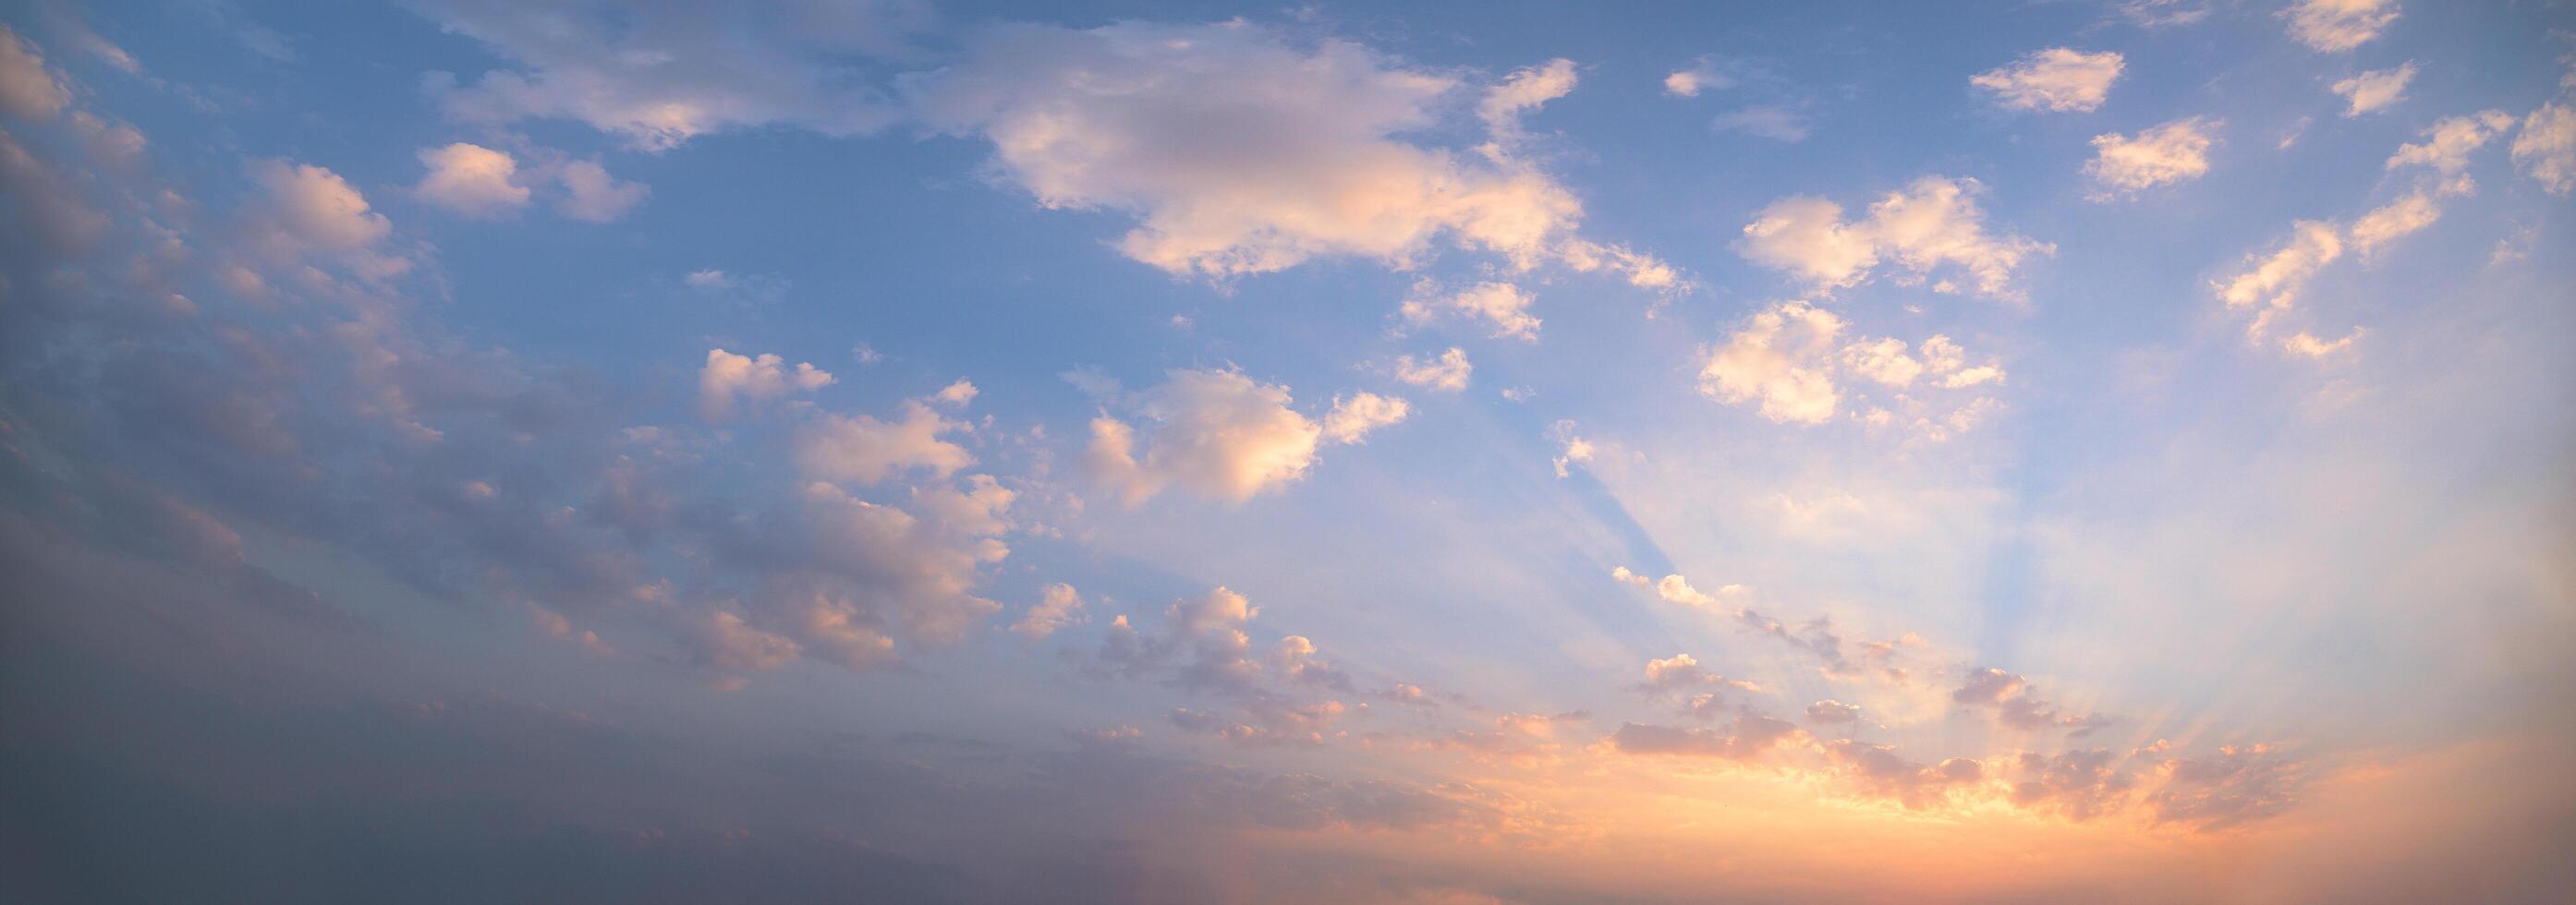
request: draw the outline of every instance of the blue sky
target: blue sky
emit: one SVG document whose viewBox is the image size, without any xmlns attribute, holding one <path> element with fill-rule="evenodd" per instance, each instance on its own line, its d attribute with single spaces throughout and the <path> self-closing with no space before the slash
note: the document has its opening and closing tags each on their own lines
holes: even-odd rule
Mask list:
<svg viewBox="0 0 2576 905">
<path fill-rule="evenodd" d="M 2350 0 L 1640 6 L 798 3 L 741 11 L 659 2 L 186 3 L 0 5 L 0 547 L 12 578 L 0 675 L 6 866 L 48 900 L 1810 901 L 1911 900 L 2545 901 L 2565 896 L 2571 690 L 2571 216 L 2576 156 L 2576 17 L 2566 5 Z M 2385 872 L 2319 873 L 2361 851 Z"/>
</svg>

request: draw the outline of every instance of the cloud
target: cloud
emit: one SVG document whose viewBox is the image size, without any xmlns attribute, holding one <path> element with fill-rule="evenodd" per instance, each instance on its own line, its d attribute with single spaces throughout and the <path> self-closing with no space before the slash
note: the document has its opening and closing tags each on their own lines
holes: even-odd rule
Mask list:
<svg viewBox="0 0 2576 905">
<path fill-rule="evenodd" d="M 1560 58 L 1541 66 L 1515 70 L 1500 83 L 1489 89 L 1477 108 L 1478 116 L 1486 125 L 1496 147 L 1487 149 L 1488 156 L 1498 157 L 1522 137 L 1520 116 L 1549 102 L 1567 96 L 1576 86 L 1578 79 L 1572 61 Z"/>
<path fill-rule="evenodd" d="M 2014 774 L 2009 797 L 2013 804 L 2027 809 L 2053 812 L 2080 823 L 2124 808 L 2135 785 L 2134 775 L 2118 769 L 2113 752 L 2102 749 L 2064 751 L 2052 756 L 2026 751 L 2013 761 Z"/>
<path fill-rule="evenodd" d="M 2355 221 L 2348 231 L 2349 238 L 2362 260 L 2368 263 L 2385 244 L 2429 226 L 2441 216 L 2441 209 L 2428 193 L 2417 191 L 2372 211 Z"/>
<path fill-rule="evenodd" d="M 2111 723 L 2110 718 L 2098 713 L 2079 715 L 2062 711 L 2034 694 L 2025 678 L 1992 667 L 1973 669 L 1951 694 L 1952 701 L 1975 707 L 1995 709 L 1999 724 L 2021 730 L 2066 729 L 2068 738 L 2083 738 Z"/>
<path fill-rule="evenodd" d="M 1399 312 L 1409 323 L 1427 323 L 1444 312 L 1489 322 L 1494 338 L 1515 338 L 1527 342 L 1536 342 L 1541 320 L 1526 311 L 1535 299 L 1531 294 L 1510 283 L 1486 282 L 1452 293 L 1445 292 L 1428 280 L 1415 283 L 1412 295 L 1400 307 Z"/>
<path fill-rule="evenodd" d="M 2156 186 L 2196 179 L 2208 171 L 2207 153 L 2215 141 L 2214 132 L 2222 123 L 2203 117 L 2193 117 L 2172 121 L 2141 131 L 2134 139 L 2112 132 L 2094 137 L 2095 158 L 2085 165 L 2085 172 L 2100 188 L 2090 199 L 2104 201 Z"/>
<path fill-rule="evenodd" d="M 52 117 L 70 103 L 71 93 L 33 45 L 25 41 L 4 23 L 0 23 L 0 113 L 28 120 L 42 120 Z"/>
<path fill-rule="evenodd" d="M 446 29 L 482 41 L 516 68 L 491 70 L 466 83 L 439 72 L 427 82 L 429 92 L 450 119 L 499 126 L 530 118 L 567 118 L 622 137 L 639 150 L 666 150 L 706 133 L 781 124 L 842 136 L 875 131 L 897 119 L 897 108 L 863 77 L 869 70 L 858 61 L 904 56 L 902 40 L 929 19 L 925 7 L 909 2 L 831 3 L 807 0 L 765 9 L 756 14 L 680 1 L 615 7 L 560 2 L 523 3 L 498 0 L 424 0 L 415 6 Z"/>
<path fill-rule="evenodd" d="M 1788 721 L 1745 712 L 1727 729 L 1664 726 L 1626 722 L 1607 740 L 1613 748 L 1624 754 L 1712 757 L 1733 760 L 1749 760 L 1806 737 L 1805 731 Z"/>
<path fill-rule="evenodd" d="M 2122 0 L 2114 9 L 2120 16 L 2138 27 L 2152 29 L 2189 25 L 2205 19 L 2210 10 L 2204 0 Z"/>
<path fill-rule="evenodd" d="M 2576 110 L 2554 101 L 2543 105 L 2525 118 L 2520 132 L 2511 147 L 2511 159 L 2552 195 L 2565 195 L 2576 190 Z"/>
<path fill-rule="evenodd" d="M 2267 745 L 2224 746 L 2216 758 L 2175 758 L 2158 765 L 2166 784 L 2146 799 L 2158 823 L 2179 823 L 2205 831 L 2227 829 L 2275 815 L 2291 807 L 2305 778 L 2305 764 Z"/>
<path fill-rule="evenodd" d="M 1846 780 L 1864 793 L 1894 799 L 1911 809 L 1924 809 L 1943 802 L 1955 790 L 1970 788 L 1987 778 L 1985 768 L 1979 761 L 1967 758 L 1950 758 L 1931 766 L 1901 758 L 1892 747 L 1844 739 L 1826 743 L 1823 747 L 1828 763 Z"/>
<path fill-rule="evenodd" d="M 1027 610 L 1020 619 L 1010 626 L 1011 630 L 1032 641 L 1041 640 L 1055 632 L 1080 620 L 1084 603 L 1078 592 L 1069 584 L 1053 583 L 1044 588 L 1040 602 Z"/>
<path fill-rule="evenodd" d="M 517 182 L 517 162 L 507 153 L 467 143 L 454 143 L 441 148 L 419 150 L 417 155 L 428 171 L 412 191 L 413 198 L 469 217 L 494 218 L 523 208 L 530 202 L 531 189 Z"/>
<path fill-rule="evenodd" d="M 1774 421 L 1815 424 L 1832 418 L 1840 397 L 1833 380 L 1829 355 L 1845 323 L 1837 316 L 1802 302 L 1788 302 L 1758 314 L 1706 357 L 1699 378 L 1699 392 L 1724 402 L 1737 403 L 1759 400 L 1761 416 Z"/>
<path fill-rule="evenodd" d="M 1891 259 L 1907 271 L 1900 281 L 1910 283 L 1928 279 L 1936 269 L 1957 268 L 1986 296 L 2018 298 L 2011 285 L 2012 271 L 2029 256 L 2054 254 L 2054 246 L 2017 236 L 1997 237 L 1985 232 L 1984 214 L 1974 200 L 1983 187 L 1974 180 L 1929 175 L 1872 203 L 1867 220 L 1845 222 L 1842 207 L 1828 200 L 1802 196 L 1786 197 L 1767 206 L 1744 229 L 1738 253 L 1757 263 L 1801 276 L 1823 290 L 1861 283 L 1883 259 Z M 1933 284 L 1936 291 L 1954 291 L 1953 282 L 1945 278 Z"/>
<path fill-rule="evenodd" d="M 2350 106 L 2344 116 L 2356 117 L 2392 106 L 2404 99 L 2404 91 L 2416 73 L 2416 65 L 2411 61 L 2393 69 L 2368 71 L 2332 84 L 2331 91 L 2347 98 Z"/>
<path fill-rule="evenodd" d="M 562 165 L 558 178 L 568 194 L 558 202 L 558 210 L 568 217 L 594 223 L 614 222 L 650 197 L 650 187 L 638 183 L 614 179 L 597 161 L 575 160 Z"/>
<path fill-rule="evenodd" d="M 2318 51 L 2329 52 L 2349 51 L 2373 39 L 2399 16 L 2397 0 L 2298 0 L 2278 14 L 2289 22 L 2289 34 Z"/>
<path fill-rule="evenodd" d="M 2422 131 L 2424 142 L 2404 144 L 2386 161 L 2385 168 L 2393 170 L 2407 166 L 2428 166 L 2446 175 L 2458 173 L 2465 167 L 2470 154 L 2514 125 L 2513 117 L 2500 111 L 2489 110 L 2472 115 L 2446 118 Z"/>
<path fill-rule="evenodd" d="M 1508 155 L 1520 112 L 1573 86 L 1570 63 L 1523 70 L 1486 95 L 1478 109 L 1495 135 L 1473 156 L 1396 139 L 1437 125 L 1445 97 L 1460 85 L 1453 76 L 1403 67 L 1353 43 L 1328 39 L 1304 50 L 1269 30 L 1240 21 L 1212 25 L 1175 26 L 1128 22 L 1087 30 L 1009 24 L 970 36 L 963 61 L 907 84 L 916 106 L 934 129 L 990 139 L 996 171 L 1048 207 L 1131 212 L 1142 221 L 1117 244 L 1127 256 L 1173 273 L 1218 278 L 1278 271 L 1318 256 L 1355 256 L 1407 267 L 1438 236 L 1499 256 L 1524 269 L 1548 257 L 1581 217 L 1581 204 L 1567 189 Z"/>
<path fill-rule="evenodd" d="M 2249 326 L 2249 338 L 2259 340 L 2276 314 L 2290 309 L 2308 280 L 2343 254 L 2344 246 L 2339 230 L 2333 223 L 2302 221 L 2294 225 L 2291 239 L 2267 257 L 2247 256 L 2249 267 L 2233 276 L 2212 282 L 2212 288 L 2231 310 L 2250 311 L 2256 316 Z"/>
<path fill-rule="evenodd" d="M 1711 126 L 1722 131 L 1736 131 L 1762 138 L 1789 143 L 1801 142 L 1810 135 L 1811 125 L 1805 116 L 1789 108 L 1777 105 L 1755 105 L 1715 117 Z"/>
<path fill-rule="evenodd" d="M 2122 54 L 2107 51 L 2089 54 L 2062 47 L 2034 51 L 2013 64 L 1975 75 L 1970 84 L 1994 93 L 2001 104 L 2010 109 L 2062 112 L 2091 112 L 2100 106 L 2125 67 Z"/>
<path fill-rule="evenodd" d="M 1687 98 L 1697 97 L 1703 90 L 1728 88 L 1734 85 L 1734 79 L 1717 72 L 1709 60 L 1701 58 L 1693 68 L 1676 70 L 1667 75 L 1662 83 L 1665 92 L 1671 96 Z"/>
<path fill-rule="evenodd" d="M 1400 355 L 1396 361 L 1395 376 L 1403 382 L 1438 392 L 1461 392 L 1469 386 L 1472 366 L 1463 350 L 1452 346 L 1435 359 L 1417 359 L 1410 355 Z"/>
<path fill-rule="evenodd" d="M 280 160 L 266 160 L 251 165 L 251 177 L 266 193 L 255 217 L 265 251 L 281 259 L 319 257 L 334 260 L 364 280 L 380 283 L 411 271 L 415 263 L 405 256 L 389 253 L 380 247 L 392 234 L 392 222 L 373 210 L 362 194 L 329 168 Z"/>
<path fill-rule="evenodd" d="M 700 411 L 708 419 L 728 418 L 734 413 L 737 399 L 764 401 L 780 398 L 794 392 L 815 390 L 835 382 L 834 376 L 805 362 L 798 363 L 792 370 L 786 369 L 784 359 L 774 354 L 743 356 L 719 348 L 709 350 L 700 375 Z"/>
<path fill-rule="evenodd" d="M 1134 430 L 1125 423 L 1105 415 L 1091 421 L 1093 436 L 1084 461 L 1092 479 L 1114 488 L 1132 506 L 1174 484 L 1195 493 L 1236 503 L 1302 478 L 1312 464 L 1324 429 L 1292 408 L 1288 387 L 1263 384 L 1232 370 L 1199 369 L 1168 372 L 1166 383 L 1142 395 L 1144 412 L 1156 425 L 1141 459 L 1136 455 Z"/>
<path fill-rule="evenodd" d="M 1409 416 L 1410 406 L 1405 400 L 1366 392 L 1359 392 L 1347 397 L 1337 397 L 1321 424 L 1323 438 L 1335 443 L 1354 444 L 1363 442 L 1367 434 L 1379 428 L 1399 423 Z"/>
<path fill-rule="evenodd" d="M 1845 703 L 1829 699 L 1823 699 L 1810 704 L 1805 711 L 1808 721 L 1815 723 L 1830 723 L 1835 724 L 1856 722 L 1862 708 L 1858 705 Z"/>
<path fill-rule="evenodd" d="M 1555 474 L 1560 480 L 1569 477 L 1571 464 L 1592 462 L 1595 452 L 1594 445 L 1574 432 L 1576 425 L 1572 420 L 1559 420 L 1551 423 L 1546 432 L 1550 438 L 1559 441 L 1562 445 L 1560 454 L 1552 459 Z"/>
<path fill-rule="evenodd" d="M 966 449 L 942 438 L 947 435 L 971 430 L 969 425 L 946 418 L 920 399 L 905 402 L 901 419 L 885 422 L 865 413 L 854 415 L 827 413 L 800 428 L 794 442 L 794 454 L 800 470 L 808 476 L 863 485 L 877 484 L 906 471 L 920 470 L 943 479 L 977 461 Z"/>
</svg>

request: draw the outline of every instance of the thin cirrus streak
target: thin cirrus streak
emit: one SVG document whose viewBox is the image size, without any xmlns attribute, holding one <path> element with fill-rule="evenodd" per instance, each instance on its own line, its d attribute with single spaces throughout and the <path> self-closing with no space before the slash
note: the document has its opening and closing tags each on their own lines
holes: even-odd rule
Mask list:
<svg viewBox="0 0 2576 905">
<path fill-rule="evenodd" d="M 1790 6 L 1554 14 L 1424 6 L 1214 10 L 1188 20 L 886 0 L 769 5 L 438 1 L 325 14 L 224 4 L 34 5 L 0 21 L 0 871 L 13 901 L 2282 901 L 2562 901 L 2571 895 L 2576 617 L 2572 261 L 2576 67 L 2547 10 L 2311 0 L 2264 8 L 2159 0 L 2013 14 L 1888 3 L 1828 17 Z"/>
</svg>

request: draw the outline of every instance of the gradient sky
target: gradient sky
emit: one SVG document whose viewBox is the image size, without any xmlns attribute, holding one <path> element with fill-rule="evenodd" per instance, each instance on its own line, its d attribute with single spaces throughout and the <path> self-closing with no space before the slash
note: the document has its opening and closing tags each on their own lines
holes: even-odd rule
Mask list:
<svg viewBox="0 0 2576 905">
<path fill-rule="evenodd" d="M 2576 31 L 2569 3 L 2382 0 L 1692 4 L 1107 4 L 429 0 L 401 4 L 8 0 L 0 9 L 0 887 L 17 902 L 2425 902 L 2568 902 L 2576 879 Z"/>
</svg>

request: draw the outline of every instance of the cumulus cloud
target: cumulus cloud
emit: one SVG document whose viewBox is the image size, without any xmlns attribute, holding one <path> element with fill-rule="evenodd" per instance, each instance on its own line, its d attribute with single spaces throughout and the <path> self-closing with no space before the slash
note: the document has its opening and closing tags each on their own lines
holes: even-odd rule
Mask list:
<svg viewBox="0 0 2576 905">
<path fill-rule="evenodd" d="M 250 177 L 266 192 L 256 216 L 262 243 L 269 254 L 286 259 L 321 257 L 333 260 L 364 280 L 382 282 L 411 271 L 414 261 L 381 247 L 392 234 L 392 222 L 374 211 L 363 195 L 338 174 L 325 167 L 269 159 L 252 164 Z"/>
<path fill-rule="evenodd" d="M 1985 766 L 1970 758 L 1949 758 L 1934 766 L 1902 759 L 1892 747 L 1844 739 L 1826 743 L 1823 748 L 1827 761 L 1839 776 L 1865 794 L 1895 799 L 1910 809 L 1921 809 L 1937 805 L 1957 789 L 1970 788 L 1986 778 Z"/>
<path fill-rule="evenodd" d="M 2355 221 L 2348 232 L 2352 244 L 2364 263 L 2372 260 L 2380 249 L 2388 243 L 2422 229 L 2437 221 L 2441 214 L 2440 207 L 2428 193 L 2417 191 L 2368 213 Z"/>
<path fill-rule="evenodd" d="M 2031 255 L 2053 255 L 2055 246 L 2021 237 L 1989 235 L 1976 199 L 1983 187 L 1974 180 L 1929 175 L 1872 203 L 1867 219 L 1846 222 L 1840 205 L 1821 198 L 1794 196 L 1773 202 L 1745 227 L 1738 251 L 1751 261 L 1801 276 L 1822 290 L 1861 283 L 1885 259 L 1907 271 L 1900 281 L 1910 283 L 1929 279 L 1937 269 L 1954 269 L 1964 274 L 1977 291 L 1993 297 L 2017 298 L 2011 286 L 2012 271 Z M 1935 291 L 1953 291 L 1958 287 L 1947 277 L 1934 283 Z"/>
<path fill-rule="evenodd" d="M 1401 355 L 1396 359 L 1395 376 L 1403 382 L 1438 392 L 1461 392 L 1469 386 L 1473 367 L 1462 348 L 1451 347 L 1436 358 L 1417 359 L 1411 355 Z"/>
<path fill-rule="evenodd" d="M 1794 300 L 1754 315 L 1724 343 L 1708 351 L 1698 378 L 1701 393 L 1730 405 L 1757 402 L 1760 416 L 1782 423 L 1820 424 L 1834 417 L 1847 391 L 1842 378 L 1859 378 L 1896 391 L 1912 386 L 1927 373 L 1934 377 L 1933 384 L 1947 390 L 2001 382 L 2005 373 L 1997 363 L 1968 367 L 1964 350 L 1944 334 L 1930 337 L 1920 345 L 1918 358 L 1901 339 L 1864 337 L 1842 344 L 1845 323 L 1839 316 Z M 1902 395 L 1900 399 L 1920 405 L 1928 400 Z"/>
<path fill-rule="evenodd" d="M 1707 356 L 1699 376 L 1699 391 L 1727 403 L 1760 402 L 1759 414 L 1773 421 L 1817 424 L 1832 418 L 1840 398 L 1833 379 L 1829 355 L 1845 323 L 1837 316 L 1802 302 L 1788 302 L 1758 314 Z"/>
<path fill-rule="evenodd" d="M 2349 106 L 2344 116 L 2356 117 L 2392 106 L 2403 99 L 2405 90 L 2416 73 L 2416 65 L 2411 61 L 2393 69 L 2368 71 L 2332 84 L 2331 91 L 2348 99 Z"/>
<path fill-rule="evenodd" d="M 1080 595 L 1070 584 L 1054 583 L 1044 587 L 1040 602 L 1027 610 L 1022 617 L 1011 625 L 1011 630 L 1032 641 L 1044 639 L 1056 631 L 1079 621 L 1085 604 Z"/>
<path fill-rule="evenodd" d="M 2212 283 L 2213 288 L 2230 309 L 2252 313 L 2254 318 L 2249 326 L 2249 337 L 2259 341 L 2273 318 L 2293 305 L 2307 281 L 2343 254 L 2344 246 L 2340 232 L 2333 223 L 2303 221 L 2294 225 L 2291 239 L 2266 257 L 2247 256 L 2248 269 Z"/>
<path fill-rule="evenodd" d="M 1614 749 L 1624 754 L 1711 757 L 1733 760 L 1750 760 L 1806 737 L 1806 732 L 1789 721 L 1745 712 L 1728 728 L 1676 727 L 1649 724 L 1625 723 L 1607 740 Z"/>
<path fill-rule="evenodd" d="M 1576 463 L 1590 463 L 1596 452 L 1593 444 L 1574 432 L 1577 426 L 1574 421 L 1562 419 L 1551 423 L 1546 432 L 1549 438 L 1561 443 L 1561 453 L 1552 460 L 1555 475 L 1561 479 L 1569 477 L 1571 466 Z"/>
<path fill-rule="evenodd" d="M 2063 711 L 2036 696 L 2024 678 L 1993 667 L 1973 669 L 1951 695 L 1952 701 L 1971 706 L 1994 709 L 1999 723 L 2008 727 L 2022 730 L 2065 729 L 2069 738 L 2085 737 L 2110 723 L 2110 718 L 2098 713 L 2077 714 Z"/>
<path fill-rule="evenodd" d="M 1174 484 L 1195 493 L 1237 503 L 1304 477 L 1314 458 L 1325 429 L 1292 408 L 1288 387 L 1260 383 L 1234 370 L 1199 369 L 1169 372 L 1166 383 L 1143 394 L 1143 411 L 1155 425 L 1141 457 L 1136 453 L 1136 431 L 1124 422 L 1105 415 L 1094 419 L 1085 464 L 1093 479 L 1112 488 L 1131 506 Z"/>
<path fill-rule="evenodd" d="M 417 155 L 428 171 L 411 192 L 416 199 L 469 217 L 492 218 L 517 211 L 530 203 L 531 189 L 519 183 L 517 162 L 510 154 L 468 143 L 455 143 L 439 148 L 420 150 Z"/>
<path fill-rule="evenodd" d="M 1406 320 L 1415 323 L 1426 323 L 1444 314 L 1479 320 L 1489 324 L 1495 338 L 1513 338 L 1528 342 L 1536 342 L 1541 320 L 1527 312 L 1535 297 L 1511 283 L 1487 282 L 1453 292 L 1442 291 L 1436 284 L 1424 281 L 1416 284 L 1412 294 L 1398 310 Z"/>
<path fill-rule="evenodd" d="M 2402 145 L 2386 162 L 2385 167 L 2392 170 L 2408 166 L 2426 166 L 2446 175 L 2458 173 L 2466 166 L 2469 155 L 2514 125 L 2513 117 L 2501 111 L 2489 110 L 2466 116 L 2444 118 L 2421 132 L 2424 141 Z"/>
<path fill-rule="evenodd" d="M 843 3 L 800 0 L 744 16 L 727 8 L 678 1 L 612 7 L 584 3 L 493 0 L 426 0 L 417 7 L 451 31 L 482 41 L 512 65 L 462 82 L 451 74 L 435 73 L 426 86 L 449 118 L 497 126 L 529 118 L 567 118 L 622 137 L 636 148 L 662 151 L 707 133 L 782 123 L 840 136 L 873 131 L 896 119 L 895 105 L 869 87 L 860 61 L 904 56 L 903 39 L 929 19 L 925 6 L 907 1 Z"/>
<path fill-rule="evenodd" d="M 753 356 L 744 356 L 719 348 L 709 350 L 700 374 L 700 409 L 705 418 L 718 419 L 733 415 L 739 400 L 765 401 L 780 398 L 794 392 L 815 390 L 835 382 L 833 375 L 806 362 L 798 362 L 791 371 L 780 356 L 766 353 Z"/>
<path fill-rule="evenodd" d="M 1729 88 L 1735 83 L 1733 79 L 1717 72 L 1709 60 L 1701 59 L 1691 68 L 1672 71 L 1663 80 L 1663 88 L 1668 95 L 1686 98 L 1696 97 L 1704 90 Z"/>
<path fill-rule="evenodd" d="M 976 462 L 971 452 L 943 437 L 971 430 L 969 425 L 945 417 L 921 400 L 911 400 L 903 404 L 903 415 L 896 421 L 882 421 L 871 415 L 827 413 L 802 427 L 794 440 L 795 458 L 803 474 L 827 480 L 874 485 L 906 471 L 920 470 L 943 479 Z"/>
<path fill-rule="evenodd" d="M 52 117 L 71 102 L 69 89 L 45 62 L 40 52 L 31 44 L 22 39 L 4 23 L 0 23 L 0 113 L 28 120 L 40 120 Z"/>
<path fill-rule="evenodd" d="M 2289 34 L 2318 51 L 2342 52 L 2351 50 L 2373 39 L 2400 15 L 2397 0 L 2298 0 L 2278 14 L 2288 22 Z"/>
<path fill-rule="evenodd" d="M 2305 777 L 2305 764 L 2266 744 L 2224 746 L 2215 758 L 2175 758 L 2158 765 L 2165 785 L 2147 798 L 2157 822 L 2182 824 L 2203 830 L 2222 830 L 2276 815 L 2292 806 Z"/>
<path fill-rule="evenodd" d="M 1323 438 L 1335 443 L 1352 444 L 1363 442 L 1366 435 L 1380 428 L 1402 422 L 1410 413 L 1410 406 L 1405 400 L 1366 392 L 1359 392 L 1346 397 L 1337 396 L 1321 424 Z"/>
<path fill-rule="evenodd" d="M 1268 30 L 1239 20 L 1200 27 L 1127 22 L 1084 31 L 1022 24 L 989 29 L 970 39 L 964 61 L 909 85 L 918 108 L 935 129 L 990 139 L 997 171 L 1050 207 L 1133 212 L 1142 221 L 1118 243 L 1127 256 L 1171 272 L 1221 278 L 1280 270 L 1317 256 L 1357 256 L 1407 266 L 1441 235 L 1528 267 L 1549 256 L 1582 215 L 1580 201 L 1555 181 L 1504 154 L 1521 113 L 1574 84 L 1570 63 L 1521 71 L 1485 97 L 1478 110 L 1497 135 L 1475 156 L 1396 139 L 1438 123 L 1444 98 L 1460 85 L 1451 75 L 1406 68 L 1353 43 L 1329 39 L 1305 49 Z"/>
<path fill-rule="evenodd" d="M 2092 139 L 2097 155 L 2085 165 L 2085 172 L 2099 187 L 2091 200 L 2104 201 L 2156 186 L 2196 179 L 2208 171 L 2207 153 L 2215 141 L 2215 131 L 2222 123 L 2205 117 L 2192 117 L 2169 122 L 2140 132 L 2134 138 L 2110 132 Z"/>
<path fill-rule="evenodd" d="M 1970 83 L 1993 93 L 1999 103 L 2009 109 L 2084 112 L 2095 110 L 2106 100 L 2109 89 L 2120 76 L 2125 63 L 2121 54 L 2115 52 L 2085 53 L 2062 47 L 2031 52 L 2015 63 L 1973 76 Z"/>
<path fill-rule="evenodd" d="M 566 216 L 593 223 L 614 222 L 650 197 L 650 187 L 638 183 L 614 179 L 598 161 L 576 160 L 562 164 L 558 177 L 567 194 L 558 202 L 558 209 Z"/>
<path fill-rule="evenodd" d="M 2564 195 L 2576 190 L 2576 110 L 2553 100 L 2527 116 L 2510 150 L 2512 160 L 2551 194 Z"/>
<path fill-rule="evenodd" d="M 2009 797 L 2013 804 L 2028 809 L 2055 813 L 2075 821 L 2086 821 L 2118 810 L 2126 804 L 2135 785 L 2135 775 L 2119 769 L 2114 753 L 2103 749 L 2064 751 L 2052 756 L 2031 752 L 2022 753 L 2012 763 L 2012 783 Z"/>
<path fill-rule="evenodd" d="M 1857 721 L 1862 708 L 1858 705 L 1845 703 L 1829 699 L 1815 701 L 1807 707 L 1805 713 L 1810 722 L 1824 724 L 1850 723 Z"/>
</svg>

